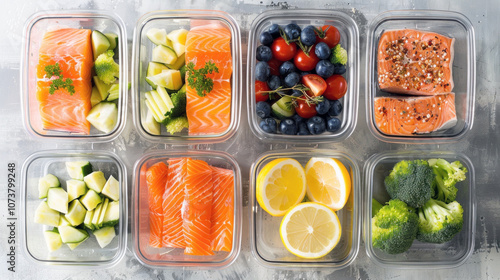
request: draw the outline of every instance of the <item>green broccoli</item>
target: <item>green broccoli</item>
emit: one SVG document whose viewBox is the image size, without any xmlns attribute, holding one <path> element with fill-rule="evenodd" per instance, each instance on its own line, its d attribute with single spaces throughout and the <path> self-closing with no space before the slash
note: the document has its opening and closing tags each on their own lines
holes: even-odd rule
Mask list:
<svg viewBox="0 0 500 280">
<path fill-rule="evenodd" d="M 443 159 L 428 159 L 429 166 L 433 167 L 433 171 L 435 174 L 435 194 L 433 197 L 446 203 L 450 203 L 456 199 L 457 192 L 458 190 L 455 186 L 457 182 L 464 181 L 466 178 L 465 174 L 468 170 L 458 161 L 450 163 Z"/>
<path fill-rule="evenodd" d="M 463 224 L 463 207 L 456 201 L 447 204 L 439 200 L 430 199 L 422 208 L 418 210 L 419 221 L 418 226 L 417 240 L 422 242 L 439 243 L 443 243 L 451 240 L 457 233 L 461 231 Z"/>
<path fill-rule="evenodd" d="M 386 177 L 384 181 L 386 189 L 391 198 L 402 200 L 410 206 L 416 208 L 422 207 L 431 197 L 434 193 L 433 183 L 435 176 L 432 169 L 425 160 L 404 160 L 397 163 L 392 170 L 390 174 Z"/>
<path fill-rule="evenodd" d="M 95 70 L 97 75 L 101 81 L 108 85 L 114 83 L 117 77 L 119 77 L 119 65 L 113 60 L 114 53 L 112 50 L 108 50 L 97 57 L 94 64 Z"/>
<path fill-rule="evenodd" d="M 410 248 L 417 234 L 418 226 L 418 217 L 414 209 L 402 201 L 397 199 L 394 199 L 389 201 L 387 205 L 383 206 L 377 214 L 372 219 L 372 241 L 373 247 L 378 248 L 387 253 L 392 254 L 398 254 L 404 252 Z"/>
<path fill-rule="evenodd" d="M 372 217 L 374 217 L 383 206 L 382 204 L 373 198 L 372 199 Z"/>
<path fill-rule="evenodd" d="M 164 115 L 167 117 L 166 121 L 182 115 L 186 113 L 186 93 L 184 92 L 178 91 L 180 92 L 176 92 L 171 95 L 171 99 L 174 107 Z"/>
<path fill-rule="evenodd" d="M 188 128 L 189 126 L 187 118 L 184 114 L 183 116 L 176 117 L 169 120 L 166 124 L 166 128 L 168 133 L 173 134 L 180 132 L 185 128 Z"/>
<path fill-rule="evenodd" d="M 332 49 L 332 53 L 330 57 L 330 62 L 333 64 L 340 64 L 345 65 L 347 62 L 348 56 L 347 51 L 343 48 L 342 48 L 340 44 L 338 44 Z"/>
</svg>

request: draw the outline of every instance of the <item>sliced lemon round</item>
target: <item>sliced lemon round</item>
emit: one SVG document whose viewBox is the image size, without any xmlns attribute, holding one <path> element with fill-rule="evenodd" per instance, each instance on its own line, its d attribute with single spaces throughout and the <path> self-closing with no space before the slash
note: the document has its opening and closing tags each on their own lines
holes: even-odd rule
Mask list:
<svg viewBox="0 0 500 280">
<path fill-rule="evenodd" d="M 293 254 L 299 257 L 311 259 L 323 257 L 331 251 L 339 242 L 341 235 L 341 227 L 339 219 L 333 210 L 321 204 L 312 202 L 306 202 L 298 205 L 291 209 L 284 217 L 280 226 L 280 235 L 283 243 L 287 250 Z"/>
<path fill-rule="evenodd" d="M 257 200 L 261 207 L 272 216 L 282 216 L 290 209 L 302 201 L 305 196 L 306 190 L 306 180 L 304 170 L 302 166 L 297 160 L 290 158 L 280 158 L 272 161 L 265 165 L 259 173 L 257 177 L 256 188 L 256 194 Z"/>
<path fill-rule="evenodd" d="M 344 165 L 338 159 L 314 157 L 310 159 L 306 166 L 307 195 L 310 201 L 321 203 L 331 208 L 332 210 L 337 211 L 343 208 L 347 201 L 351 190 L 351 181 L 349 173 Z"/>
</svg>

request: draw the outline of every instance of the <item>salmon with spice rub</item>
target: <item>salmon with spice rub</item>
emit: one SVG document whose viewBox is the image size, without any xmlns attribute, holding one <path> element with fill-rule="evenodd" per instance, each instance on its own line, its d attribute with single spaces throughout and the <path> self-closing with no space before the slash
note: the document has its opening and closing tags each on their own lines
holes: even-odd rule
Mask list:
<svg viewBox="0 0 500 280">
<path fill-rule="evenodd" d="M 455 106 L 455 93 L 448 93 L 431 96 L 409 97 L 381 97 L 375 98 L 374 111 L 375 122 L 379 130 L 384 133 L 390 135 L 399 135 L 404 136 L 427 133 L 450 128 L 456 125 L 457 121 Z"/>
<path fill-rule="evenodd" d="M 453 88 L 452 66 L 454 53 L 454 38 L 450 38 L 437 33 L 420 31 L 409 29 L 386 31 L 381 35 L 378 46 L 378 82 L 381 90 L 393 93 L 409 94 L 414 95 L 432 95 L 451 92 Z"/>
</svg>

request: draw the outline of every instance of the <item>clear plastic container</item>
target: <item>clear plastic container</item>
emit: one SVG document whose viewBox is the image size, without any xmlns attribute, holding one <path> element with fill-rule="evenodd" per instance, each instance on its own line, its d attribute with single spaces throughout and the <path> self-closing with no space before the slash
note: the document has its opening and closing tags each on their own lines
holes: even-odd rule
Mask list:
<svg viewBox="0 0 500 280">
<path fill-rule="evenodd" d="M 34 14 L 26 21 L 24 29 L 21 69 L 21 87 L 23 122 L 27 131 L 36 138 L 49 139 L 74 140 L 97 142 L 110 141 L 116 138 L 121 132 L 125 125 L 126 107 L 128 95 L 128 70 L 127 65 L 128 61 L 126 33 L 125 25 L 119 16 L 111 12 L 101 11 L 73 10 L 75 11 L 45 11 Z M 108 133 L 102 132 L 91 126 L 90 134 L 64 132 L 47 130 L 43 129 L 41 117 L 39 111 L 39 103 L 37 99 L 37 67 L 39 60 L 39 50 L 42 39 L 46 31 L 53 30 L 59 28 L 81 28 L 101 31 L 103 33 L 113 33 L 118 35 L 118 42 L 115 51 L 120 69 L 119 88 L 119 98 L 116 102 L 118 109 L 118 118 L 114 129 Z"/>
<path fill-rule="evenodd" d="M 475 87 L 476 81 L 475 39 L 473 26 L 469 19 L 460 13 L 448 11 L 424 10 L 408 10 L 404 11 L 388 11 L 377 16 L 369 25 L 367 35 L 367 62 L 366 91 L 367 95 L 366 102 L 368 127 L 374 136 L 380 140 L 393 143 L 441 143 L 457 141 L 467 134 L 472 128 L 474 117 Z M 457 121 L 456 125 L 451 128 L 426 134 L 422 134 L 407 136 L 388 135 L 379 130 L 374 120 L 374 101 L 376 97 L 385 96 L 390 96 L 391 94 L 381 91 L 378 83 L 377 62 L 377 52 L 379 39 L 386 30 L 413 29 L 430 32 L 435 32 L 455 39 L 454 48 L 454 57 L 452 71 L 454 87 Z"/>
<path fill-rule="evenodd" d="M 23 252 L 27 258 L 39 264 L 64 266 L 70 268 L 91 266 L 95 268 L 108 268 L 118 263 L 125 254 L 126 249 L 128 216 L 127 211 L 127 179 L 126 169 L 122 161 L 115 155 L 109 152 L 99 151 L 72 151 L 50 150 L 32 154 L 25 161 L 22 169 L 21 196 L 21 241 Z M 48 226 L 33 222 L 36 209 L 43 200 L 39 198 L 38 187 L 38 182 L 40 178 L 50 173 L 58 177 L 62 187 L 66 190 L 66 180 L 70 179 L 64 164 L 69 161 L 89 161 L 94 171 L 99 170 L 103 172 L 106 179 L 111 175 L 120 182 L 120 214 L 119 223 L 115 227 L 116 235 L 109 245 L 103 248 L 100 247 L 94 235 L 90 233 L 90 237 L 72 251 L 65 243 L 57 251 L 49 252 L 47 247 L 43 232 L 52 228 Z"/>
<path fill-rule="evenodd" d="M 232 264 L 238 256 L 240 251 L 242 222 L 241 173 L 240 169 L 236 161 L 228 154 L 224 152 L 215 151 L 187 150 L 185 151 L 157 151 L 146 154 L 136 162 L 134 170 L 134 183 L 132 193 L 132 210 L 131 219 L 132 223 L 133 251 L 138 260 L 143 264 L 152 268 L 163 268 L 188 267 L 191 269 L 203 268 L 208 269 L 218 269 L 226 267 Z M 148 188 L 146 178 L 147 169 L 154 164 L 160 162 L 167 163 L 168 159 L 186 157 L 207 162 L 211 166 L 232 170 L 234 175 L 234 201 L 233 199 L 234 215 L 232 248 L 230 252 L 222 251 L 216 251 L 212 256 L 200 256 L 186 255 L 183 248 L 157 248 L 153 247 L 149 244 L 150 232 L 148 194 Z"/>
<path fill-rule="evenodd" d="M 368 159 L 364 169 L 365 177 L 366 191 L 364 199 L 363 222 L 363 228 L 364 238 L 367 255 L 378 265 L 389 268 L 412 269 L 439 269 L 459 266 L 465 262 L 472 253 L 474 248 L 476 217 L 475 182 L 475 173 L 473 165 L 469 158 L 460 153 L 431 151 L 392 151 L 373 155 Z M 450 241 L 442 244 L 425 243 L 415 240 L 410 249 L 404 253 L 391 255 L 373 247 L 371 240 L 371 219 L 372 197 L 381 203 L 391 200 L 385 189 L 384 180 L 396 163 L 402 160 L 429 159 L 432 158 L 442 158 L 450 162 L 458 160 L 467 168 L 466 180 L 456 184 L 458 191 L 456 200 L 463 206 L 463 217 L 464 221 L 462 230 Z"/>
<path fill-rule="evenodd" d="M 132 57 L 132 95 L 134 118 L 134 123 L 139 134 L 150 141 L 159 142 L 184 143 L 188 142 L 193 144 L 198 143 L 213 143 L 226 141 L 235 133 L 239 125 L 241 102 L 241 98 L 242 70 L 240 29 L 236 21 L 228 14 L 222 11 L 202 10 L 167 10 L 151 12 L 143 15 L 138 21 L 134 31 L 134 35 Z M 151 91 L 152 87 L 145 80 L 147 73 L 148 64 L 152 59 L 152 51 L 155 46 L 146 36 L 147 31 L 151 28 L 156 28 L 165 29 L 168 33 L 174 30 L 183 28 L 189 30 L 192 25 L 209 24 L 213 23 L 222 25 L 230 30 L 231 34 L 232 75 L 230 80 L 231 86 L 230 121 L 228 128 L 221 133 L 214 133 L 202 135 L 189 135 L 186 129 L 182 132 L 170 135 L 162 124 L 161 135 L 153 135 L 145 129 L 143 122 L 146 118 L 148 110 L 145 101 L 145 93 Z"/>
<path fill-rule="evenodd" d="M 280 267 L 288 269 L 293 268 L 327 268 L 333 270 L 345 268 L 353 262 L 357 255 L 359 248 L 359 240 L 361 217 L 361 195 L 360 172 L 357 163 L 350 157 L 344 153 L 330 150 L 312 149 L 297 149 L 292 151 L 288 150 L 272 151 L 264 153 L 253 163 L 250 173 L 250 195 L 251 213 L 250 236 L 253 255 L 259 263 L 267 267 L 276 268 Z M 325 157 L 339 159 L 350 172 L 352 185 L 350 196 L 344 208 L 336 212 L 342 228 L 341 239 L 335 248 L 327 255 L 318 259 L 306 259 L 295 256 L 286 249 L 282 242 L 279 231 L 280 226 L 283 217 L 273 217 L 261 208 L 256 199 L 256 182 L 258 174 L 266 164 L 275 159 L 282 158 L 292 158 L 298 160 L 304 167 L 311 157 Z"/>
<path fill-rule="evenodd" d="M 318 142 L 340 141 L 349 137 L 355 128 L 357 120 L 359 77 L 359 33 L 357 25 L 352 18 L 342 12 L 327 10 L 301 10 L 275 10 L 265 11 L 255 18 L 252 24 L 249 35 L 247 69 L 247 99 L 249 124 L 252 131 L 256 136 L 263 140 L 273 142 L 279 141 L 296 142 Z M 309 25 L 320 27 L 324 25 L 332 25 L 337 28 L 340 34 L 340 45 L 347 50 L 348 55 L 348 59 L 344 76 L 348 84 L 348 90 L 344 97 L 340 99 L 343 106 L 343 111 L 338 118 L 341 120 L 341 126 L 339 130 L 332 133 L 328 132 L 318 135 L 297 135 L 273 134 L 265 132 L 260 128 L 259 124 L 261 120 L 256 114 L 255 83 L 256 50 L 260 43 L 259 37 L 261 33 L 275 23 L 283 26 L 292 22 L 297 24 L 302 27 Z"/>
</svg>

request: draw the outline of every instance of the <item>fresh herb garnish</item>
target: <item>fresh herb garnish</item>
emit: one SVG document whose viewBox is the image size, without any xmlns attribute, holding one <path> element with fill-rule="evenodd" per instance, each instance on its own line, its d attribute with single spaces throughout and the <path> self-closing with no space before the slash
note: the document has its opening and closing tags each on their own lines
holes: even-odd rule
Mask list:
<svg viewBox="0 0 500 280">
<path fill-rule="evenodd" d="M 291 97 L 294 101 L 299 99 L 303 100 L 309 105 L 313 104 L 317 104 L 323 101 L 325 97 L 321 96 L 310 96 L 306 93 L 311 89 L 302 84 L 297 84 L 292 87 L 288 88 L 283 88 L 285 87 L 281 86 L 274 90 L 264 91 L 259 92 L 262 94 L 266 94 L 266 92 L 269 96 L 270 101 L 271 100 L 275 98 L 275 94 L 281 97 L 286 96 L 287 96 Z M 288 91 L 293 91 L 291 90 L 296 90 L 302 92 L 302 96 L 295 96 L 282 93 Z"/>
<path fill-rule="evenodd" d="M 194 69 L 195 63 L 191 62 L 186 65 L 188 75 L 188 85 L 192 88 L 196 89 L 197 93 L 200 97 L 204 97 L 206 94 L 211 92 L 213 88 L 213 80 L 205 75 L 214 73 L 219 73 L 217 66 L 211 61 L 207 61 L 204 67 L 199 69 Z"/>
<path fill-rule="evenodd" d="M 69 78 L 63 79 L 62 71 L 58 63 L 54 64 L 56 65 L 49 65 L 45 66 L 45 70 L 49 78 L 53 78 L 51 77 L 56 76 L 59 78 L 52 80 L 49 90 L 49 94 L 54 94 L 56 90 L 57 90 L 62 88 L 67 90 L 72 96 L 75 92 L 72 79 Z"/>
</svg>

